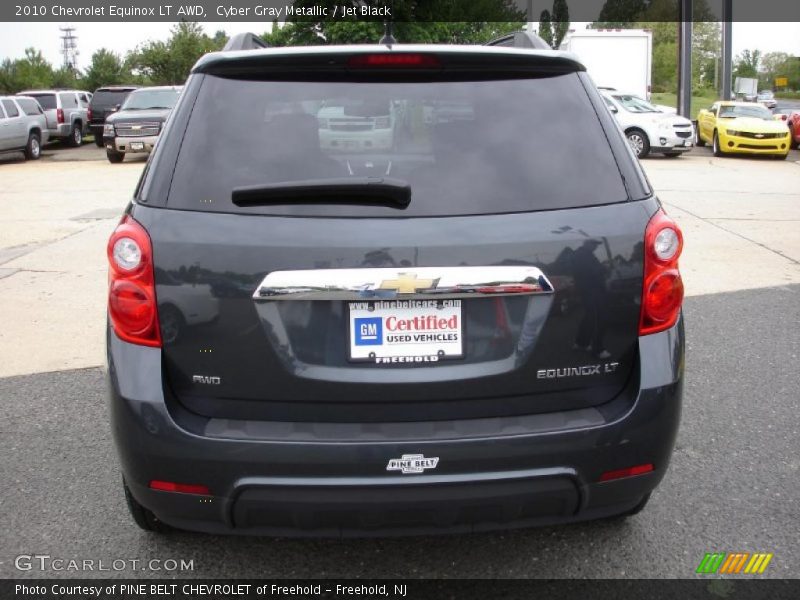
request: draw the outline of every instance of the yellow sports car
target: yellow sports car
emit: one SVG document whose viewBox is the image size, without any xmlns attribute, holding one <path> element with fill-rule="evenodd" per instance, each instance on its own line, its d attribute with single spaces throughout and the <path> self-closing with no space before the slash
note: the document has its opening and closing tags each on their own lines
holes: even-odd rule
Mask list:
<svg viewBox="0 0 800 600">
<path fill-rule="evenodd" d="M 710 108 L 699 111 L 697 119 L 697 145 L 702 146 L 708 143 L 712 145 L 714 156 L 745 153 L 774 155 L 777 159 L 785 159 L 788 155 L 791 143 L 789 130 L 785 122 L 775 120 L 772 114 L 766 107 L 754 103 L 727 101 L 717 101 Z"/>
</svg>

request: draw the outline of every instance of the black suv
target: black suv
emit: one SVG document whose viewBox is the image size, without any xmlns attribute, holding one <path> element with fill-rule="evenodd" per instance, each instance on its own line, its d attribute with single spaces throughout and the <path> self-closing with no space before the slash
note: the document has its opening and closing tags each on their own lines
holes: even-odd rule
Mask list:
<svg viewBox="0 0 800 600">
<path fill-rule="evenodd" d="M 89 127 L 94 137 L 95 143 L 98 147 L 103 147 L 103 129 L 106 117 L 118 110 L 133 90 L 138 89 L 138 86 L 132 85 L 119 85 L 102 87 L 95 90 L 89 105 L 88 113 Z"/>
<path fill-rule="evenodd" d="M 108 369 L 111 416 L 129 508 L 144 529 L 325 536 L 474 530 L 566 522 L 637 513 L 666 472 L 679 423 L 684 362 L 680 230 L 664 212 L 623 136 L 582 66 L 573 56 L 550 50 L 468 46 L 364 45 L 222 51 L 197 62 L 107 251 L 110 262 Z"/>
</svg>

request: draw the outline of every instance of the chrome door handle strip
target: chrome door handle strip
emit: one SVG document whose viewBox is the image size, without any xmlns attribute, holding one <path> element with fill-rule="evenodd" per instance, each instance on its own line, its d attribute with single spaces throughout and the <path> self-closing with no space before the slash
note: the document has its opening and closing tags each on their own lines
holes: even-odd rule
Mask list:
<svg viewBox="0 0 800 600">
<path fill-rule="evenodd" d="M 294 300 L 324 300 L 355 301 L 372 300 L 461 298 L 553 294 L 553 286 L 541 270 L 531 266 L 497 266 L 459 267 L 422 267 L 343 269 L 326 269 L 275 271 L 268 274 L 256 289 L 252 297 L 257 301 Z"/>
</svg>

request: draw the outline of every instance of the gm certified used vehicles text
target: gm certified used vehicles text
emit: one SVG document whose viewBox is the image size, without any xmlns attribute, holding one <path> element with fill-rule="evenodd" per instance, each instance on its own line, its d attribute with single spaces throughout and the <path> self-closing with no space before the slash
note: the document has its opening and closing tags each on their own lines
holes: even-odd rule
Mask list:
<svg viewBox="0 0 800 600">
<path fill-rule="evenodd" d="M 118 110 L 132 91 L 138 88 L 138 86 L 107 86 L 96 89 L 92 97 L 88 110 L 88 115 L 89 127 L 94 138 L 95 144 L 99 147 L 103 147 L 103 132 L 105 120 L 109 115 Z"/>
<path fill-rule="evenodd" d="M 680 229 L 663 211 L 620 129 L 580 63 L 565 53 L 509 47 L 362 45 L 224 51 L 207 55 L 195 65 L 126 212 L 107 244 L 110 263 L 107 346 L 110 413 L 129 508 L 138 525 L 150 531 L 172 527 L 206 532 L 324 536 L 481 530 L 627 515 L 639 512 L 667 470 L 679 422 L 684 364 Z M 322 146 L 319 108 L 344 101 L 359 119 L 380 119 L 391 104 L 413 124 L 386 147 Z M 177 288 L 187 291 L 172 310 L 204 312 L 181 319 L 180 334 L 165 336 L 162 299 L 179 296 Z M 561 310 L 562 296 L 571 298 L 570 310 Z"/>
<path fill-rule="evenodd" d="M 643 158 L 651 153 L 660 153 L 670 157 L 675 157 L 690 150 L 693 145 L 693 127 L 691 121 L 678 115 L 665 113 L 655 106 L 635 95 L 611 91 L 600 90 L 601 95 L 609 109 L 614 115 L 638 158 Z"/>
<path fill-rule="evenodd" d="M 788 156 L 791 144 L 790 132 L 785 121 L 776 120 L 768 109 L 762 106 L 744 102 L 720 101 L 713 104 L 710 108 L 699 111 L 697 119 L 697 145 L 702 146 L 707 143 L 712 144 L 714 156 L 724 156 L 728 154 L 767 154 L 783 160 Z"/>
<path fill-rule="evenodd" d="M 41 146 L 48 141 L 48 132 L 47 125 L 43 110 L 36 100 L 30 97 L 14 96 L 0 96 L 0 152 L 4 152 L 22 150 L 27 159 L 38 159 L 41 155 Z"/>
<path fill-rule="evenodd" d="M 37 100 L 43 109 L 46 119 L 49 137 L 65 141 L 69 146 L 81 146 L 83 139 L 83 135 L 88 132 L 88 107 L 92 97 L 90 92 L 79 90 L 60 90 L 35 90 L 22 92 L 17 95 L 31 97 Z"/>
<path fill-rule="evenodd" d="M 113 163 L 121 163 L 126 153 L 151 153 L 161 131 L 180 93 L 180 87 L 172 86 L 141 88 L 131 92 L 118 111 L 106 117 L 103 133 L 103 142 L 105 146 L 108 160 Z"/>
</svg>

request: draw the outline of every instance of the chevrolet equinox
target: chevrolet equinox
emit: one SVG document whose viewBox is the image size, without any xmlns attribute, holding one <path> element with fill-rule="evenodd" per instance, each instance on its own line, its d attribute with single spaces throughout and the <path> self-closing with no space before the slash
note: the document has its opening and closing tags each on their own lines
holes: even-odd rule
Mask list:
<svg viewBox="0 0 800 600">
<path fill-rule="evenodd" d="M 329 536 L 483 530 L 625 516 L 639 512 L 666 472 L 679 424 L 684 363 L 683 286 L 678 269 L 683 234 L 663 210 L 620 129 L 578 59 L 562 52 L 503 46 L 366 45 L 287 48 L 230 49 L 206 55 L 196 63 L 124 215 L 108 242 L 109 276 L 107 349 L 110 413 L 128 507 L 137 524 L 147 530 L 181 529 L 215 533 Z"/>
</svg>

